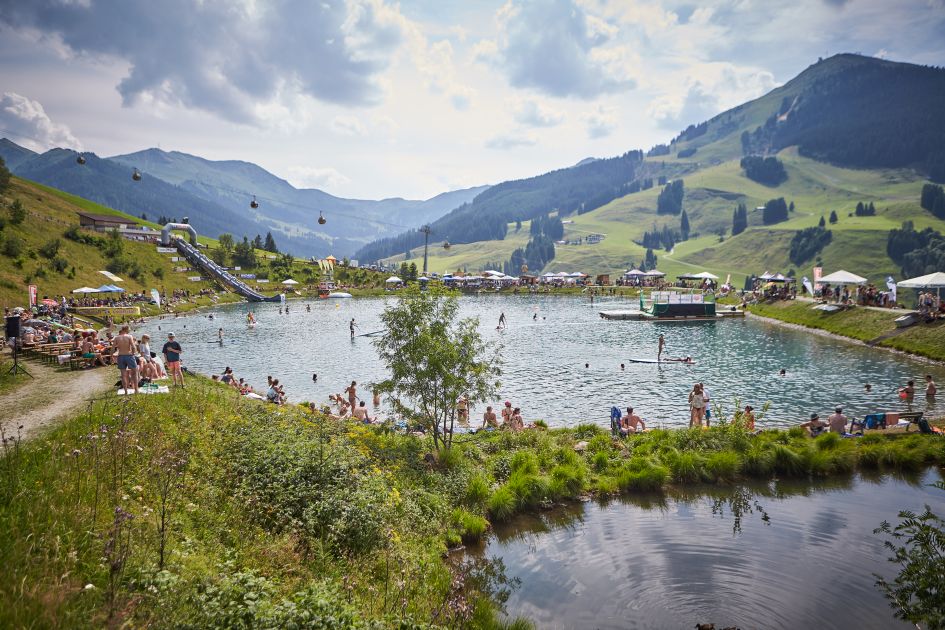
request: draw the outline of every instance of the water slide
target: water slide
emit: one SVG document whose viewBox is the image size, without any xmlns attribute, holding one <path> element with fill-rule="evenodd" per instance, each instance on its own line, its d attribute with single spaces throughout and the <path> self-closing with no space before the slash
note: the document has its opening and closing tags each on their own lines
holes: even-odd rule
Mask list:
<svg viewBox="0 0 945 630">
<path fill-rule="evenodd" d="M 181 224 L 169 223 L 164 226 L 162 230 L 161 242 L 163 246 L 175 246 L 178 250 L 195 268 L 199 269 L 222 284 L 228 289 L 240 295 L 253 302 L 277 302 L 281 301 L 281 295 L 265 296 L 225 270 L 207 257 L 197 247 L 196 232 L 194 228 L 188 224 Z M 182 230 L 188 232 L 190 236 L 189 242 L 182 238 L 170 235 L 172 230 Z"/>
</svg>

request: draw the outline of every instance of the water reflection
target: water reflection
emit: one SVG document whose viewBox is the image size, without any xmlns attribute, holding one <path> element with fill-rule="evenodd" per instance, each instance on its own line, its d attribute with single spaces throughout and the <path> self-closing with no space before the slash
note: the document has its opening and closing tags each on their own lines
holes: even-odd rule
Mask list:
<svg viewBox="0 0 945 630">
<path fill-rule="evenodd" d="M 847 476 L 811 483 L 797 481 L 750 484 L 734 488 L 704 487 L 599 502 L 593 501 L 524 517 L 497 529 L 486 543 L 467 552 L 472 556 L 503 560 L 509 578 L 522 580 L 505 604 L 509 615 L 528 615 L 542 628 L 682 628 L 705 622 L 745 628 L 820 628 L 909 627 L 896 621 L 884 597 L 873 587 L 874 573 L 892 575 L 881 540 L 871 530 L 903 509 L 921 510 L 927 502 L 940 512 L 945 509 L 942 492 L 927 485 L 940 477 L 931 471 L 905 477 L 871 477 Z"/>
</svg>

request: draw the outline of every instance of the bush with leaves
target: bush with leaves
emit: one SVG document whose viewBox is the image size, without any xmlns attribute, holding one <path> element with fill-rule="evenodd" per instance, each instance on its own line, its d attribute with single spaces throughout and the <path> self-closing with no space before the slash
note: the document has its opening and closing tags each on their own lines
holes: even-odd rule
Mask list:
<svg viewBox="0 0 945 630">
<path fill-rule="evenodd" d="M 2 245 L 2 254 L 11 258 L 16 258 L 22 255 L 25 251 L 26 245 L 22 238 L 14 234 L 9 234 L 4 237 Z"/>
<path fill-rule="evenodd" d="M 61 245 L 61 241 L 57 238 L 53 238 L 44 243 L 38 250 L 39 254 L 52 261 L 58 255 Z"/>
<path fill-rule="evenodd" d="M 886 548 L 893 553 L 889 560 L 902 567 L 897 575 L 891 582 L 877 574 L 877 586 L 885 595 L 896 612 L 897 617 L 915 624 L 924 623 L 929 630 L 945 630 L 945 586 L 942 581 L 945 576 L 945 520 L 933 512 L 927 504 L 921 514 L 906 510 L 899 513 L 900 522 L 894 527 L 886 520 L 874 532 L 893 538 L 884 542 Z M 945 481 L 933 485 L 945 491 Z"/>
<path fill-rule="evenodd" d="M 27 211 L 25 207 L 19 199 L 15 199 L 10 205 L 9 208 L 10 220 L 11 224 L 16 225 L 21 224 L 25 219 L 27 215 Z"/>
</svg>

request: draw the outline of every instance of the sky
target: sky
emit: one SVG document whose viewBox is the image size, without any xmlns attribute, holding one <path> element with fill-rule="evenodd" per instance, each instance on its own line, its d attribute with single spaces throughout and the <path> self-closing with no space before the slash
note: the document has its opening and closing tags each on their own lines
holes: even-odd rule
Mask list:
<svg viewBox="0 0 945 630">
<path fill-rule="evenodd" d="M 945 0 L 727 0 L 692 2 L 669 0 L 466 0 L 160 0 L 0 0 L 0 134 L 37 151 L 61 146 L 108 156 L 156 147 L 217 159 L 252 161 L 299 187 L 314 187 L 342 197 L 376 199 L 391 197 L 428 198 L 444 191 L 532 176 L 592 157 L 606 157 L 667 142 L 682 129 L 779 86 L 822 57 L 850 52 L 927 65 L 945 66 Z"/>
</svg>

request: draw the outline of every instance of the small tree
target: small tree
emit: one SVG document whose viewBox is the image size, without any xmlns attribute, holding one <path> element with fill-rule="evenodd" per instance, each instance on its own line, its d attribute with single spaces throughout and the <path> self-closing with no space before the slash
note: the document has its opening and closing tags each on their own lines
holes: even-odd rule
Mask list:
<svg viewBox="0 0 945 630">
<path fill-rule="evenodd" d="M 819 227 L 824 227 L 826 226 L 826 222 L 824 216 L 821 216 L 821 217 L 818 224 Z"/>
<path fill-rule="evenodd" d="M 836 224 L 838 221 L 838 216 L 836 212 L 837 211 L 832 210 L 829 216 L 829 222 L 832 224 Z"/>
<path fill-rule="evenodd" d="M 501 346 L 483 341 L 478 331 L 478 318 L 458 319 L 458 302 L 454 294 L 439 288 L 424 291 L 412 286 L 403 293 L 398 301 L 387 306 L 381 316 L 386 333 L 373 342 L 389 371 L 390 377 L 376 385 L 377 390 L 390 395 L 395 411 L 420 424 L 433 435 L 435 448 L 450 448 L 458 398 L 466 396 L 470 406 L 493 397 L 500 384 L 496 380 L 501 373 Z"/>
<path fill-rule="evenodd" d="M 1 156 L 0 158 L 0 193 L 6 190 L 9 185 L 11 175 L 5 164 L 5 162 Z"/>
<path fill-rule="evenodd" d="M 894 554 L 888 559 L 901 567 L 899 574 L 890 582 L 878 574 L 876 584 L 883 592 L 896 612 L 897 617 L 917 624 L 923 621 L 930 630 L 945 629 L 945 589 L 942 585 L 942 577 L 945 573 L 945 520 L 933 513 L 927 504 L 922 514 L 906 511 L 899 512 L 900 523 L 893 528 L 889 522 L 884 522 L 873 532 L 884 534 L 892 538 L 883 544 Z M 944 482 L 936 482 L 935 487 L 945 490 Z M 900 547 L 895 543 L 904 543 Z"/>
<path fill-rule="evenodd" d="M 19 199 L 15 199 L 11 204 L 9 208 L 10 214 L 10 221 L 12 225 L 17 225 L 23 222 L 26 218 L 27 212 L 25 207 Z"/>
<path fill-rule="evenodd" d="M 690 231 L 690 225 L 688 216 L 686 211 L 684 209 L 681 214 L 680 229 L 681 239 L 684 241 L 688 240 Z"/>
<path fill-rule="evenodd" d="M 224 233 L 219 235 L 218 239 L 219 243 L 219 247 L 227 254 L 231 253 L 234 247 L 234 239 L 232 235 L 228 233 Z"/>
</svg>

